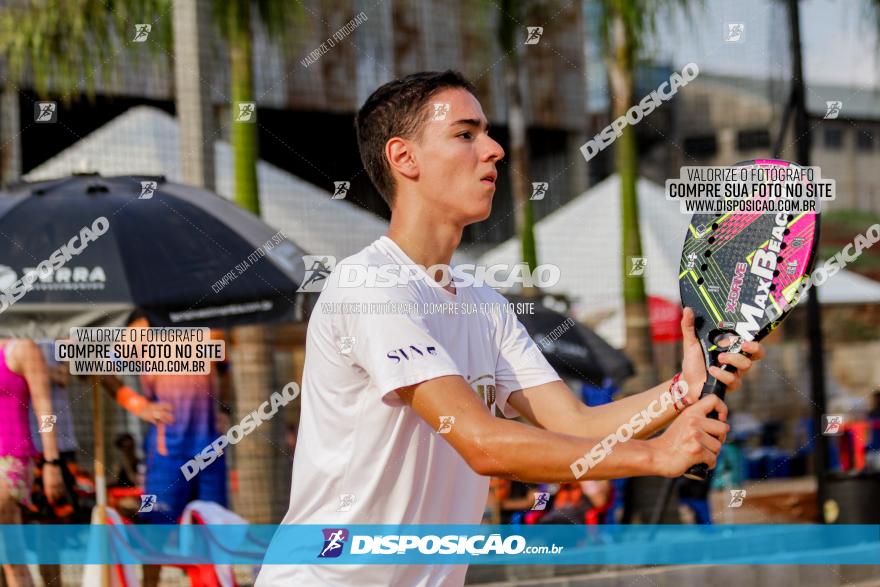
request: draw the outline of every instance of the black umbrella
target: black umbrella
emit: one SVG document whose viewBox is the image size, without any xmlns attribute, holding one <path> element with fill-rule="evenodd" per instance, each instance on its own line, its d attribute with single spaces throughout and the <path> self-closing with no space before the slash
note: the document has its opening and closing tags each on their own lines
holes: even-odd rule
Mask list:
<svg viewBox="0 0 880 587">
<path fill-rule="evenodd" d="M 517 314 L 520 321 L 541 349 L 548 361 L 557 371 L 588 382 L 596 386 L 601 386 L 605 378 L 610 378 L 616 385 L 635 372 L 632 363 L 624 353 L 614 348 L 589 328 L 562 314 L 543 305 L 540 300 L 513 296 L 507 296 L 509 301 L 516 304 L 515 308 L 524 312 Z M 533 306 L 527 307 L 521 302 L 533 302 Z M 527 313 L 528 308 L 534 309 L 534 313 Z"/>
<path fill-rule="evenodd" d="M 202 326 L 227 327 L 235 325 L 298 320 L 302 317 L 302 295 L 296 292 L 303 279 L 302 250 L 255 216 L 212 192 L 165 181 L 163 177 L 130 176 L 106 177 L 90 174 L 42 182 L 18 184 L 0 193 L 0 329 L 4 334 L 46 339 L 67 337 L 70 326 L 120 326 L 136 307 L 145 312 L 152 326 Z M 28 271 L 45 261 L 43 274 L 28 285 Z"/>
</svg>

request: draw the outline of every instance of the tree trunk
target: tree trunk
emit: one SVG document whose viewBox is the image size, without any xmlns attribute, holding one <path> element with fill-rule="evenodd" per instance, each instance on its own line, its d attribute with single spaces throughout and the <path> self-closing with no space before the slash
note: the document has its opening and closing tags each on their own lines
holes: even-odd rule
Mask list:
<svg viewBox="0 0 880 587">
<path fill-rule="evenodd" d="M 19 95 L 17 90 L 9 84 L 4 84 L 0 89 L 0 181 L 8 184 L 18 180 L 22 171 L 21 151 L 20 110 Z"/>
<path fill-rule="evenodd" d="M 643 391 L 656 383 L 656 368 L 654 363 L 648 307 L 643 276 L 630 275 L 631 257 L 642 257 L 637 198 L 638 160 L 635 130 L 627 124 L 616 142 L 616 164 L 621 183 L 622 245 L 623 286 L 626 332 L 626 352 L 636 365 L 636 376 L 630 379 L 624 388 L 627 393 Z M 624 115 L 633 104 L 634 84 L 634 53 L 628 31 L 621 14 L 615 11 L 611 16 L 611 57 L 609 61 L 609 75 L 612 88 L 612 120 Z"/>
<path fill-rule="evenodd" d="M 519 20 L 518 16 L 521 12 L 519 0 L 504 0 L 502 7 L 499 26 L 499 37 L 502 50 L 506 55 L 504 79 L 507 97 L 509 134 L 510 142 L 509 165 L 516 231 L 521 243 L 522 260 L 533 270 L 538 264 L 534 231 L 534 219 L 529 181 L 529 156 L 527 144 L 527 131 L 521 85 L 521 61 L 519 55 L 520 43 L 515 34 Z M 534 288 L 528 287 L 523 292 L 527 297 L 537 293 Z"/>
<path fill-rule="evenodd" d="M 251 27 L 251 0 L 231 0 L 226 7 L 228 11 L 232 126 L 231 137 L 235 171 L 234 200 L 240 206 L 259 216 L 260 212 L 257 169 L 258 149 L 257 121 L 237 121 L 241 112 L 238 103 L 253 102 Z M 264 425 L 267 430 L 257 430 L 237 445 L 235 464 L 238 481 L 235 510 L 252 524 L 278 523 L 272 514 L 273 492 L 283 491 L 288 487 L 274 482 L 273 467 L 276 439 L 266 437 L 275 428 Z M 232 334 L 236 342 L 232 365 L 235 401 L 234 421 L 238 421 L 268 398 L 273 390 L 274 376 L 270 329 L 261 325 L 235 328 Z"/>
<path fill-rule="evenodd" d="M 258 149 L 257 121 L 237 122 L 240 113 L 239 104 L 243 102 L 253 102 L 253 89 L 252 70 L 253 66 L 250 23 L 251 19 L 250 4 L 249 0 L 233 0 L 228 4 L 231 98 L 232 98 L 231 111 L 232 118 L 231 139 L 235 170 L 234 195 L 235 203 L 259 216 L 260 210 L 258 191 L 257 167 Z M 256 118 L 256 110 L 252 115 Z"/>
</svg>

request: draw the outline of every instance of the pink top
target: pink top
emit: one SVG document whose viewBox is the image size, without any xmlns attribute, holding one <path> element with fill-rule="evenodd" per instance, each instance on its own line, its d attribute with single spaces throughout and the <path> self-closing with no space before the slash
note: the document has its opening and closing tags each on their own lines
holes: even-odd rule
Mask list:
<svg viewBox="0 0 880 587">
<path fill-rule="evenodd" d="M 31 432 L 29 418 L 30 395 L 28 385 L 25 378 L 9 369 L 6 359 L 6 346 L 0 348 L 0 456 L 30 457 L 38 454 L 31 439 Z"/>
</svg>

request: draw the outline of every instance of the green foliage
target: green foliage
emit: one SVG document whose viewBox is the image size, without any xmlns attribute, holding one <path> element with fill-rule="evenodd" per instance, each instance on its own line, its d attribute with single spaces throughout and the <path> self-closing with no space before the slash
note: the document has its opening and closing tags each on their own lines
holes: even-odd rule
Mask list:
<svg viewBox="0 0 880 587">
<path fill-rule="evenodd" d="M 212 11 L 215 23 L 224 39 L 229 40 L 235 32 L 231 27 L 248 23 L 252 19 L 242 17 L 248 9 L 251 17 L 256 16 L 265 28 L 269 38 L 284 45 L 292 40 L 291 27 L 305 23 L 305 10 L 303 2 L 286 0 L 212 0 Z"/>
<path fill-rule="evenodd" d="M 93 97 L 95 88 L 95 77 L 98 72 L 107 80 L 112 74 L 112 66 L 118 55 L 126 51 L 135 57 L 135 64 L 146 53 L 157 55 L 170 52 L 172 43 L 171 0 L 23 0 L 8 4 L 0 14 L 0 53 L 8 64 L 12 77 L 20 78 L 26 71 L 31 73 L 37 93 L 46 96 L 50 85 L 66 100 L 81 92 Z M 137 24 L 152 24 L 148 43 L 133 43 Z"/>
<path fill-rule="evenodd" d="M 601 28 L 602 40 L 607 52 L 611 33 L 611 14 L 620 13 L 630 44 L 629 49 L 636 58 L 641 56 L 645 48 L 647 41 L 656 35 L 658 19 L 662 17 L 667 17 L 679 11 L 688 18 L 692 17 L 691 8 L 695 5 L 699 6 L 703 5 L 703 0 L 598 0 L 602 8 L 603 20 Z"/>
</svg>

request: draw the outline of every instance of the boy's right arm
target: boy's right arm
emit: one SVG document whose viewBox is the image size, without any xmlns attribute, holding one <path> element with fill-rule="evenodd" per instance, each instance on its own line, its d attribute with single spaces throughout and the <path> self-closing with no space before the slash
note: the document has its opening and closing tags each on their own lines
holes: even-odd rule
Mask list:
<svg viewBox="0 0 880 587">
<path fill-rule="evenodd" d="M 474 471 L 481 475 L 504 477 L 529 483 L 552 482 L 654 475 L 673 477 L 681 475 L 694 464 L 707 463 L 713 468 L 722 443 L 715 436 L 723 438 L 729 428 L 725 422 L 706 418 L 709 412 L 716 410 L 724 417 L 727 407 L 715 396 L 704 398 L 683 412 L 661 436 L 648 440 L 631 439 L 625 442 L 618 442 L 599 459 L 595 459 L 587 471 L 576 478 L 574 462 L 598 453 L 594 447 L 601 444 L 602 438 L 588 438 L 589 430 L 584 430 L 584 437 L 557 433 L 493 416 L 461 376 L 443 376 L 397 390 L 398 395 L 436 431 L 447 416 L 455 416 L 443 435 Z"/>
</svg>

